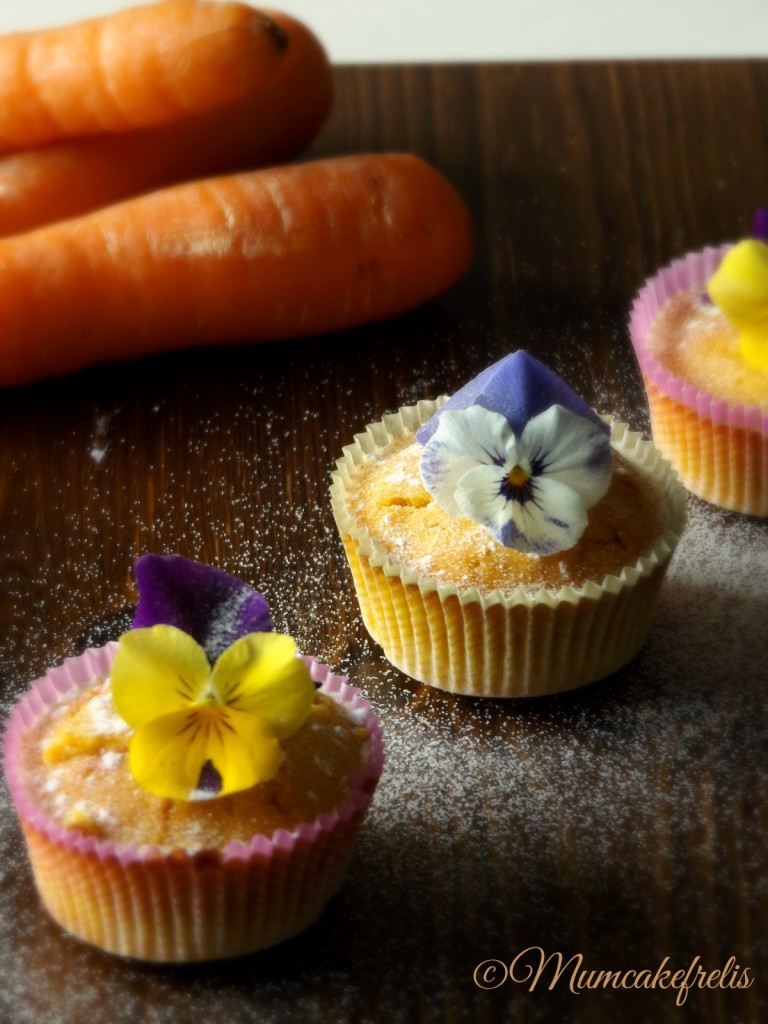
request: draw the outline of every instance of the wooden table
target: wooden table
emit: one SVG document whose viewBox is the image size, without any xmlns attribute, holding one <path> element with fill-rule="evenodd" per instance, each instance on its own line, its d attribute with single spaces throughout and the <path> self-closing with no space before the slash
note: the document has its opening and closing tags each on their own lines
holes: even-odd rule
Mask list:
<svg viewBox="0 0 768 1024">
<path fill-rule="evenodd" d="M 331 467 L 352 434 L 397 406 L 453 390 L 505 352 L 522 346 L 546 361 L 596 405 L 647 431 L 646 405 L 624 326 L 631 298 L 647 272 L 687 249 L 742 236 L 757 205 L 768 201 L 768 62 L 666 62 L 634 63 L 340 67 L 336 113 L 312 151 L 319 155 L 369 150 L 414 150 L 435 164 L 464 194 L 476 221 L 478 246 L 472 270 L 449 294 L 405 317 L 341 335 L 300 342 L 191 351 L 103 368 L 0 395 L 0 671 L 6 710 L 25 683 L 62 655 L 118 633 L 135 596 L 131 564 L 143 551 L 175 552 L 217 564 L 259 586 L 272 606 L 277 626 L 360 685 L 383 717 L 390 756 L 346 884 L 317 925 L 288 945 L 236 962 L 181 968 L 138 965 L 111 958 L 64 936 L 37 903 L 15 819 L 3 801 L 0 867 L 0 1018 L 10 1024 L 234 1024 L 282 1022 L 680 1022 L 747 1024 L 768 1020 L 766 685 L 768 678 L 768 523 L 725 514 L 691 498 L 689 529 L 673 562 L 651 636 L 636 661 L 607 681 L 557 699 L 507 704 L 454 698 L 411 682 L 388 665 L 362 625 L 327 500 Z M 749 988 L 692 988 L 685 1000 L 658 975 L 655 988 L 569 990 L 579 954 L 582 971 L 722 970 L 754 980 Z M 533 991 L 521 980 L 539 948 L 570 963 L 557 983 L 549 966 Z M 514 966 L 512 979 L 477 966 L 490 960 Z"/>
</svg>

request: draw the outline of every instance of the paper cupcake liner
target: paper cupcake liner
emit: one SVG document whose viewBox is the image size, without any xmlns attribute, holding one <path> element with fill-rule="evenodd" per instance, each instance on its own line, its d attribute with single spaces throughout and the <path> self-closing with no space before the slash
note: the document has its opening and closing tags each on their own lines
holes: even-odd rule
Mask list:
<svg viewBox="0 0 768 1024">
<path fill-rule="evenodd" d="M 707 248 L 678 259 L 647 280 L 636 296 L 630 315 L 629 330 L 647 394 L 654 442 L 677 470 L 683 483 L 694 494 L 716 505 L 739 512 L 762 516 L 768 515 L 768 414 L 755 407 L 729 403 L 696 388 L 661 366 L 648 345 L 649 330 L 654 319 L 664 305 L 675 293 L 692 288 L 704 288 L 731 245 Z"/>
<path fill-rule="evenodd" d="M 271 836 L 256 835 L 248 842 L 231 841 L 223 850 L 165 851 L 155 847 L 118 846 L 52 822 L 38 807 L 26 789 L 20 771 L 20 755 L 25 733 L 62 694 L 108 673 L 117 645 L 113 643 L 66 661 L 33 684 L 11 712 L 4 739 L 4 761 L 8 787 L 24 832 L 37 888 L 48 912 L 69 933 L 108 952 L 144 960 L 178 962 L 218 959 L 254 952 L 293 937 L 315 921 L 343 882 L 359 827 L 383 768 L 383 746 L 380 722 L 358 691 L 324 665 L 307 656 L 303 659 L 321 690 L 343 704 L 368 732 L 368 755 L 365 765 L 347 779 L 351 795 L 341 806 L 292 831 L 278 830 Z"/>
<path fill-rule="evenodd" d="M 358 467 L 396 437 L 413 434 L 443 404 L 440 400 L 403 408 L 378 423 L 372 424 L 347 447 L 337 465 L 331 490 L 332 507 L 350 567 L 364 624 L 389 661 L 411 677 L 442 690 L 478 697 L 511 698 L 555 694 L 599 680 L 621 667 L 637 653 L 649 631 L 659 588 L 685 522 L 685 494 L 673 471 L 652 444 L 620 423 L 612 426 L 612 445 L 644 470 L 657 489 L 664 518 L 664 532 L 649 555 L 604 580 L 577 588 L 565 587 L 558 591 L 543 589 L 533 595 L 522 589 L 481 595 L 475 588 L 463 590 L 398 566 L 370 533 L 356 522 L 347 499 L 347 489 Z"/>
</svg>

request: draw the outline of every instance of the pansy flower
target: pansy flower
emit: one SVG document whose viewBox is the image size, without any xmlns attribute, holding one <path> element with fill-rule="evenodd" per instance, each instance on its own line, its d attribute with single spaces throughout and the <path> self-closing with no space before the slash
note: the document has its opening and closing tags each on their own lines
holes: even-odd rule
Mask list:
<svg viewBox="0 0 768 1024">
<path fill-rule="evenodd" d="M 249 788 L 274 776 L 283 758 L 280 742 L 296 731 L 307 717 L 315 690 L 309 671 L 298 656 L 292 638 L 272 632 L 272 619 L 264 597 L 240 580 L 219 569 L 178 556 L 147 554 L 138 559 L 135 567 L 139 596 L 131 630 L 121 637 L 110 674 L 113 706 L 133 730 L 128 759 L 135 779 L 156 796 L 182 800 L 214 797 Z"/>
<path fill-rule="evenodd" d="M 130 631 L 122 636 L 111 670 L 112 699 L 117 712 L 134 730 L 129 749 L 130 768 L 138 783 L 156 796 L 180 800 L 221 796 L 251 787 L 274 776 L 283 759 L 280 741 L 293 734 L 305 721 L 316 691 L 309 672 L 298 656 L 293 638 L 272 632 L 247 634 L 225 649 L 211 665 L 203 648 L 188 634 L 172 625 L 160 625 Z"/>
<path fill-rule="evenodd" d="M 544 555 L 568 549 L 575 544 L 587 526 L 587 510 L 607 492 L 612 474 L 609 426 L 553 372 L 522 350 L 500 360 L 451 397 L 416 435 L 424 446 L 420 468 L 425 488 L 450 515 L 464 515 L 483 525 L 497 542 L 525 553 Z"/>
<path fill-rule="evenodd" d="M 740 242 L 727 252 L 714 275 L 710 278 L 707 288 L 708 297 L 723 313 L 738 332 L 740 352 L 751 367 L 768 372 L 768 215 L 762 209 L 757 212 L 752 232 L 753 237 Z"/>
</svg>

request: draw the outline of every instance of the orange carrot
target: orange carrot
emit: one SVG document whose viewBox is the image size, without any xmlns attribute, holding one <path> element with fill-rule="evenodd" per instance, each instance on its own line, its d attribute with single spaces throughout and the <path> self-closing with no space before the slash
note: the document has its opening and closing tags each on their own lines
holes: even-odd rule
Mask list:
<svg viewBox="0 0 768 1024">
<path fill-rule="evenodd" d="M 297 156 L 315 137 L 331 111 L 334 92 L 332 70 L 321 44 L 308 28 L 286 14 L 267 12 L 289 43 L 276 73 L 247 97 L 213 112 L 142 131 L 105 134 L 61 142 L 0 157 L 0 237 L 20 233 L 50 222 L 78 215 L 146 191 L 185 180 L 285 162 Z"/>
<path fill-rule="evenodd" d="M 451 185 L 437 171 L 414 155 L 395 154 L 352 156 L 211 179 L 162 190 L 0 242 L 0 385 L 13 385 L 107 361 L 118 360 L 191 345 L 285 339 L 343 329 L 402 313 L 443 292 L 465 272 L 473 252 L 469 211 Z"/>
<path fill-rule="evenodd" d="M 171 122 L 181 117 L 204 113 L 251 93 L 278 68 L 285 50 L 286 38 L 270 18 L 243 3 L 200 0 L 165 0 L 137 7 L 55 29 L 10 34 L 0 37 L 0 147 L 6 150 L 36 145 L 65 136 L 127 130 Z"/>
</svg>

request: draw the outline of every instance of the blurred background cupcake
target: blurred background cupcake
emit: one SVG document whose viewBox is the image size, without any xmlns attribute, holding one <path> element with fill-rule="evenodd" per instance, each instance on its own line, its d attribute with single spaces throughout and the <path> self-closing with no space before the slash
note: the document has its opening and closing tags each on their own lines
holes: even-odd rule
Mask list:
<svg viewBox="0 0 768 1024">
<path fill-rule="evenodd" d="M 673 262 L 646 281 L 636 298 L 630 315 L 630 334 L 647 393 L 654 442 L 677 469 L 684 484 L 694 494 L 720 507 L 759 516 L 768 516 L 768 243 L 768 215 L 762 210 L 756 215 L 751 239 L 691 253 Z"/>
<path fill-rule="evenodd" d="M 134 627 L 115 642 L 68 660 L 32 685 L 12 711 L 4 738 L 4 766 L 11 797 L 22 826 L 38 891 L 47 910 L 67 932 L 108 952 L 156 962 L 209 960 L 249 953 L 288 939 L 313 923 L 342 884 L 358 830 L 383 767 L 381 724 L 357 691 L 312 658 L 299 656 L 290 637 L 274 633 L 264 597 L 224 572 L 175 556 L 147 556 L 138 561 L 139 598 Z"/>
<path fill-rule="evenodd" d="M 357 435 L 338 462 L 331 491 L 333 512 L 348 559 L 365 626 L 392 663 L 413 678 L 450 692 L 485 697 L 516 697 L 554 694 L 602 679 L 634 657 L 650 629 L 657 594 L 685 521 L 685 496 L 676 476 L 652 445 L 624 425 L 603 420 L 555 374 L 521 350 L 490 367 L 450 398 L 403 408 Z"/>
</svg>

